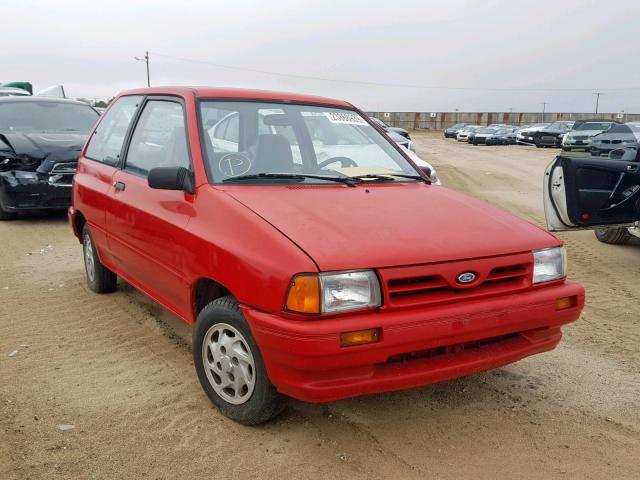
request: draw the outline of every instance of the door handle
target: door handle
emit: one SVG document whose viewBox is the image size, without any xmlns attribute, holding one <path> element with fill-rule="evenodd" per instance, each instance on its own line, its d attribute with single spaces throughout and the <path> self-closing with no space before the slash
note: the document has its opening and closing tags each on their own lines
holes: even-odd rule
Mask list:
<svg viewBox="0 0 640 480">
<path fill-rule="evenodd" d="M 122 182 L 117 181 L 119 182 L 114 182 L 113 187 L 114 185 L 115 190 L 122 191 L 126 190 L 125 189 L 125 184 Z"/>
</svg>

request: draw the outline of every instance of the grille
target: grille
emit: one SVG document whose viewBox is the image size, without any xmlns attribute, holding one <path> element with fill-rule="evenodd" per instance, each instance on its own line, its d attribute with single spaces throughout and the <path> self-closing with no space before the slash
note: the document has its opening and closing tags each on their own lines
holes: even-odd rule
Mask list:
<svg viewBox="0 0 640 480">
<path fill-rule="evenodd" d="M 587 136 L 574 136 L 573 139 L 576 140 L 583 140 L 587 139 Z"/>
<path fill-rule="evenodd" d="M 385 364 L 390 364 L 422 359 L 431 359 L 448 355 L 453 355 L 458 354 L 464 351 L 477 350 L 486 346 L 506 342 L 516 338 L 521 334 L 514 333 L 477 340 L 461 343 L 436 347 L 424 350 L 394 355 L 388 358 Z"/>
<path fill-rule="evenodd" d="M 380 273 L 385 287 L 386 304 L 389 308 L 461 301 L 489 295 L 497 295 L 509 293 L 527 288 L 531 285 L 532 267 L 532 257 L 530 252 L 502 257 L 443 263 L 401 268 L 381 269 Z M 473 273 L 476 279 L 466 284 L 460 283 L 457 278 L 463 273 Z"/>
</svg>

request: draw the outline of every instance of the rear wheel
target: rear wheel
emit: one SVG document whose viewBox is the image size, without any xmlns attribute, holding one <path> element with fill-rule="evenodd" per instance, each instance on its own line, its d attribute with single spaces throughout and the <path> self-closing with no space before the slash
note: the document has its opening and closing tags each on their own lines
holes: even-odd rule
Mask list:
<svg viewBox="0 0 640 480">
<path fill-rule="evenodd" d="M 206 394 L 225 416 L 245 425 L 253 425 L 263 423 L 277 416 L 285 407 L 284 396 L 278 393 L 270 381 L 259 349 L 235 298 L 230 295 L 212 301 L 199 314 L 193 334 L 192 346 L 194 363 L 199 380 Z"/>
<path fill-rule="evenodd" d="M 117 286 L 117 278 L 116 274 L 103 265 L 99 260 L 91 234 L 86 223 L 83 229 L 83 248 L 85 269 L 87 284 L 91 290 L 97 293 L 110 293 L 116 290 Z"/>
<path fill-rule="evenodd" d="M 632 235 L 628 232 L 627 228 L 596 228 L 594 232 L 597 239 L 601 242 L 609 244 L 625 244 L 631 239 Z"/>
</svg>

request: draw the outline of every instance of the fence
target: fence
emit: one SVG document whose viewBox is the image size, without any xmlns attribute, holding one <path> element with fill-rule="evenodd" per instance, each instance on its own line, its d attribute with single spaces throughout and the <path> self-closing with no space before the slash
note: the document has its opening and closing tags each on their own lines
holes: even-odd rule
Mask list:
<svg viewBox="0 0 640 480">
<path fill-rule="evenodd" d="M 475 125 L 488 125 L 494 123 L 500 123 L 514 125 L 522 125 L 543 122 L 551 122 L 559 120 L 574 121 L 582 119 L 611 119 L 623 122 L 640 121 L 640 114 L 601 113 L 597 114 L 581 113 L 547 113 L 543 116 L 541 112 L 435 112 L 368 112 L 369 115 L 379 118 L 391 126 L 404 128 L 408 130 L 419 129 L 442 130 L 456 123 L 465 123 Z"/>
</svg>

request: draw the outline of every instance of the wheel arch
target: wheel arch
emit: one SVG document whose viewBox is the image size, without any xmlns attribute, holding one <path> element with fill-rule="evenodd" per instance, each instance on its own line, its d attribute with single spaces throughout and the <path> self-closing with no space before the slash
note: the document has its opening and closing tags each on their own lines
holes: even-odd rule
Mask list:
<svg viewBox="0 0 640 480">
<path fill-rule="evenodd" d="M 82 234 L 84 226 L 87 222 L 85 216 L 78 210 L 74 210 L 72 220 L 72 226 L 73 232 L 78 239 L 81 244 L 82 242 Z"/>
<path fill-rule="evenodd" d="M 231 295 L 237 298 L 228 288 L 221 283 L 209 277 L 200 277 L 191 285 L 191 310 L 192 318 L 194 323 L 202 309 L 208 304 L 218 298 Z"/>
</svg>

